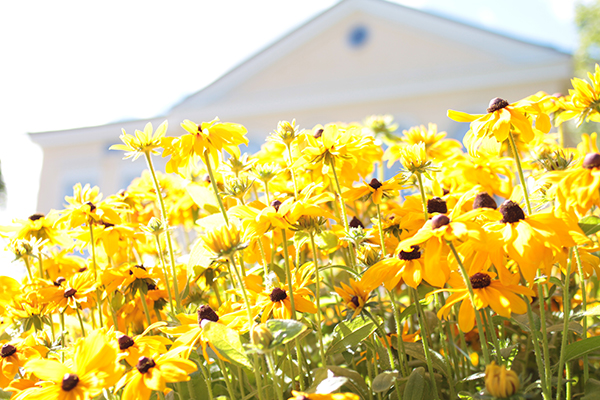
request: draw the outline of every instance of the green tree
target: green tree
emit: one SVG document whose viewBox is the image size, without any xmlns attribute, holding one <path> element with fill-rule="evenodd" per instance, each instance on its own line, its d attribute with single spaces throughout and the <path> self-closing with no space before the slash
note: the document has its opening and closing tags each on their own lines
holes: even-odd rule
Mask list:
<svg viewBox="0 0 600 400">
<path fill-rule="evenodd" d="M 595 63 L 598 63 L 600 59 L 600 0 L 583 1 L 579 0 L 575 8 L 575 22 L 579 35 L 579 45 L 575 55 L 575 71 L 577 75 L 582 77 L 586 75 L 588 71 L 593 71 Z"/>
</svg>

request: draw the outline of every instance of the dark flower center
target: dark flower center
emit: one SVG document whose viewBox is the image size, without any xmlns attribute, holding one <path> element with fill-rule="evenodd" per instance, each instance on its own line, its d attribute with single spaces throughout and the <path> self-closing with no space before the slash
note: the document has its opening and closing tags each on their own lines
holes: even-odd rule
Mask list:
<svg viewBox="0 0 600 400">
<path fill-rule="evenodd" d="M 137 364 L 136 363 L 136 367 L 140 373 L 144 374 L 146 373 L 152 368 L 156 366 L 155 361 L 151 358 L 145 356 L 141 356 L 143 357 L 140 357 Z"/>
<path fill-rule="evenodd" d="M 591 169 L 600 167 L 600 154 L 596 153 L 588 153 L 585 157 L 582 165 L 584 168 Z"/>
<path fill-rule="evenodd" d="M 156 284 L 152 283 L 147 283 L 147 289 L 150 290 L 157 290 L 157 288 Z"/>
<path fill-rule="evenodd" d="M 130 347 L 134 345 L 134 341 L 131 337 L 127 335 L 124 335 L 118 338 L 118 342 L 120 350 L 125 350 Z"/>
<path fill-rule="evenodd" d="M 16 347 L 10 344 L 7 343 L 3 345 L 0 351 L 0 354 L 3 359 L 12 355 L 17 351 Z"/>
<path fill-rule="evenodd" d="M 508 106 L 509 105 L 508 101 L 505 100 L 501 98 L 498 97 L 491 100 L 487 109 L 487 112 L 490 113 L 497 111 Z"/>
<path fill-rule="evenodd" d="M 101 224 L 106 228 L 114 227 L 116 225 L 103 221 L 101 221 Z"/>
<path fill-rule="evenodd" d="M 142 265 L 135 265 L 134 268 L 138 268 L 143 270 L 146 271 L 148 270 Z M 133 275 L 133 273 L 131 269 L 129 272 L 129 275 Z"/>
<path fill-rule="evenodd" d="M 272 201 L 270 205 L 274 208 L 275 208 L 276 211 L 278 211 L 280 206 L 282 203 L 282 202 L 278 200 L 273 200 L 275 201 Z"/>
<path fill-rule="evenodd" d="M 74 374 L 68 373 L 64 375 L 61 386 L 62 390 L 66 391 L 70 391 L 76 387 L 78 385 L 79 381 L 79 377 Z"/>
<path fill-rule="evenodd" d="M 374 178 L 369 182 L 369 186 L 376 190 L 382 186 L 384 185 L 380 182 L 380 181 L 375 178 Z"/>
<path fill-rule="evenodd" d="M 78 270 L 79 273 L 84 272 L 87 270 L 87 267 L 83 267 Z"/>
<path fill-rule="evenodd" d="M 89 202 L 84 203 L 90 207 L 90 212 L 94 212 L 96 210 L 96 206 L 91 202 L 87 201 Z"/>
<path fill-rule="evenodd" d="M 479 289 L 484 288 L 490 285 L 491 283 L 491 278 L 488 274 L 479 272 L 470 277 L 470 281 L 473 288 L 474 289 Z"/>
<path fill-rule="evenodd" d="M 314 132 L 313 136 L 316 138 L 320 138 L 322 135 L 324 130 L 322 129 L 318 129 L 318 130 Z"/>
<path fill-rule="evenodd" d="M 351 302 L 357 307 L 359 307 L 359 300 L 357 296 L 354 296 L 351 298 Z"/>
<path fill-rule="evenodd" d="M 449 217 L 443 214 L 438 214 L 431 219 L 431 225 L 432 229 L 437 229 L 450 223 L 450 221 Z"/>
<path fill-rule="evenodd" d="M 58 277 L 54 283 L 53 284 L 58 287 L 59 286 L 67 280 L 63 277 Z"/>
<path fill-rule="evenodd" d="M 276 287 L 272 291 L 270 295 L 270 298 L 272 302 L 279 302 L 284 300 L 288 297 L 286 291 L 280 288 Z"/>
<path fill-rule="evenodd" d="M 198 316 L 198 323 L 200 324 L 205 319 L 210 321 L 215 322 L 219 321 L 219 317 L 217 313 L 208 305 L 202 305 L 198 308 L 197 312 Z"/>
<path fill-rule="evenodd" d="M 427 212 L 431 214 L 432 213 L 439 213 L 444 214 L 448 212 L 446 201 L 438 197 L 434 197 L 434 198 L 428 200 L 427 205 Z"/>
<path fill-rule="evenodd" d="M 350 228 L 364 228 L 364 226 L 360 220 L 355 216 L 354 216 L 350 222 L 349 225 Z"/>
<path fill-rule="evenodd" d="M 73 288 L 69 288 L 64 291 L 64 294 L 63 294 L 65 298 L 73 297 L 76 294 L 77 290 Z"/>
<path fill-rule="evenodd" d="M 31 215 L 28 220 L 35 221 L 44 217 L 46 216 L 43 214 L 38 213 Z"/>
<path fill-rule="evenodd" d="M 515 202 L 510 200 L 506 200 L 500 207 L 500 212 L 504 218 L 500 221 L 503 223 L 514 223 L 519 221 L 525 219 L 525 215 L 521 207 Z"/>
<path fill-rule="evenodd" d="M 398 254 L 398 258 L 402 260 L 412 260 L 421 258 L 420 247 L 417 245 L 410 246 L 413 250 L 409 252 L 402 251 Z"/>
<path fill-rule="evenodd" d="M 211 183 L 210 175 L 209 174 L 205 174 L 203 178 L 203 181 L 207 183 Z"/>
<path fill-rule="evenodd" d="M 473 205 L 473 209 L 484 208 L 488 208 L 497 209 L 497 204 L 493 197 L 488 194 L 489 193 L 483 192 L 476 195 Z"/>
</svg>

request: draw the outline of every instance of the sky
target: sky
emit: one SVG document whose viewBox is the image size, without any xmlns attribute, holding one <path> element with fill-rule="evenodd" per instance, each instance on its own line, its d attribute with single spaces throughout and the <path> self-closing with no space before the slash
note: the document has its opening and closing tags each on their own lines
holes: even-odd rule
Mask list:
<svg viewBox="0 0 600 400">
<path fill-rule="evenodd" d="M 8 202 L 0 216 L 1 223 L 34 214 L 42 155 L 41 150 L 31 143 L 26 133 L 99 125 L 120 120 L 149 118 L 161 115 L 187 96 L 203 88 L 252 55 L 337 3 L 333 0 L 202 0 L 146 1 L 126 0 L 97 2 L 32 0 L 28 1 L 8 1 L 0 3 L 0 108 L 3 118 L 0 133 L 0 162 L 8 190 Z M 401 4 L 458 20 L 515 37 L 570 52 L 576 48 L 577 36 L 573 21 L 575 0 L 396 0 Z M 120 132 L 114 132 L 116 144 Z"/>
</svg>

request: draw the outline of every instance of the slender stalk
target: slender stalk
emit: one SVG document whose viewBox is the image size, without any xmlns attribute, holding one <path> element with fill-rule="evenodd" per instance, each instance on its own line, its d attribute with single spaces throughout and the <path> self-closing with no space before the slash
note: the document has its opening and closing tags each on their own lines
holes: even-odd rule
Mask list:
<svg viewBox="0 0 600 400">
<path fill-rule="evenodd" d="M 79 320 L 80 326 L 82 332 L 82 336 L 86 338 L 86 334 L 82 317 L 78 305 L 76 305 L 75 309 Z"/>
<path fill-rule="evenodd" d="M 201 372 L 205 380 L 206 386 L 207 387 L 208 395 L 209 400 L 213 400 L 212 381 L 210 372 L 210 368 L 207 366 L 205 370 L 204 364 L 201 359 L 200 362 L 198 362 Z"/>
<path fill-rule="evenodd" d="M 563 325 L 561 346 L 559 362 L 557 389 L 556 400 L 561 400 L 562 383 L 565 361 L 565 351 L 568 340 L 568 328 L 570 316 L 570 305 L 571 303 L 569 283 L 570 279 L 572 262 L 572 254 L 570 249 L 569 252 L 569 258 L 567 264 L 567 270 L 565 276 L 563 288 Z"/>
<path fill-rule="evenodd" d="M 386 255 L 385 243 L 383 229 L 382 219 L 381 208 L 379 204 L 376 204 L 376 208 L 377 212 L 378 220 L 379 238 L 381 243 L 381 249 L 382 257 L 383 259 Z"/>
<path fill-rule="evenodd" d="M 29 263 L 29 258 L 26 254 L 23 258 L 23 259 L 25 263 L 28 275 L 30 282 L 33 282 L 33 276 L 31 270 L 30 261 Z"/>
<path fill-rule="evenodd" d="M 348 217 L 346 212 L 345 203 L 342 196 L 342 192 L 341 188 L 335 167 L 335 157 L 330 157 L 331 170 L 332 170 L 336 187 L 336 194 L 339 198 L 340 207 L 342 215 L 342 221 L 344 226 L 345 232 L 350 232 Z M 350 250 L 350 261 L 351 267 L 356 268 L 356 263 L 355 259 L 356 257 L 356 253 L 354 249 L 354 245 L 352 242 L 348 242 L 348 247 Z"/>
<path fill-rule="evenodd" d="M 157 252 L 159 256 L 159 259 L 161 263 L 163 274 L 168 295 L 170 309 L 172 314 L 176 314 L 173 305 L 173 299 L 171 291 L 166 262 L 165 262 L 160 243 L 159 234 L 154 235 L 157 248 Z"/>
<path fill-rule="evenodd" d="M 266 254 L 264 250 L 264 247 L 262 243 L 262 237 L 259 237 L 257 240 L 261 257 L 263 264 L 263 271 L 264 277 L 265 279 L 268 275 L 269 271 L 268 270 L 268 262 L 266 258 Z"/>
<path fill-rule="evenodd" d="M 272 352 L 267 352 L 265 356 L 267 362 L 268 368 L 272 377 L 277 395 L 278 400 L 283 400 L 283 388 L 282 388 L 278 378 L 274 363 L 273 356 Z"/>
<path fill-rule="evenodd" d="M 312 230 L 308 231 L 310 237 L 313 260 L 315 267 L 315 276 L 316 282 L 315 295 L 317 310 L 317 334 L 319 346 L 319 351 L 322 365 L 324 368 L 327 364 L 327 360 L 325 354 L 323 341 L 322 326 L 322 315 L 320 301 L 320 282 L 319 263 L 318 254 L 314 238 L 314 234 Z"/>
<path fill-rule="evenodd" d="M 511 130 L 509 133 L 509 141 L 510 145 L 517 168 L 520 181 L 522 186 L 523 192 L 526 202 L 528 212 L 528 216 L 532 214 L 532 210 L 530 201 L 527 187 L 518 151 L 514 139 L 514 137 Z"/>
<path fill-rule="evenodd" d="M 296 320 L 296 314 L 295 303 L 293 293 L 292 280 L 292 276 L 291 269 L 289 261 L 289 256 L 287 246 L 287 237 L 285 229 L 281 229 L 282 237 L 282 243 L 284 255 L 284 262 L 287 281 L 288 288 L 289 292 L 288 297 L 289 295 L 291 306 L 291 318 Z"/>
<path fill-rule="evenodd" d="M 145 294 L 141 293 L 140 294 L 140 299 L 148 325 L 149 326 L 152 324 L 150 315 L 146 301 Z"/>
<path fill-rule="evenodd" d="M 423 210 L 425 222 L 429 221 L 428 220 L 427 201 L 423 184 L 422 179 L 421 173 L 417 172 L 416 174 L 422 202 Z"/>
<path fill-rule="evenodd" d="M 396 325 L 397 339 L 397 346 L 399 358 L 400 368 L 403 376 L 408 376 L 408 368 L 406 364 L 406 354 L 403 342 L 402 334 L 403 334 L 402 322 L 400 319 L 400 313 L 396 305 L 396 299 L 393 290 L 387 290 L 395 320 Z"/>
<path fill-rule="evenodd" d="M 235 396 L 232 386 L 228 371 L 225 366 L 225 365 L 221 359 L 217 355 L 216 359 L 220 369 L 223 377 L 225 381 L 226 387 L 230 397 L 230 399 L 234 399 L 238 396 Z"/>
<path fill-rule="evenodd" d="M 417 310 L 417 315 L 421 329 L 422 335 L 423 348 L 430 377 L 435 400 L 440 398 L 439 397 L 432 360 L 430 352 L 430 348 L 429 343 L 430 338 L 429 331 L 425 316 L 419 300 L 419 296 L 417 290 L 411 287 L 410 290 L 413 298 L 413 302 Z"/>
<path fill-rule="evenodd" d="M 64 312 L 60 312 L 59 316 L 61 333 L 61 361 L 64 362 L 64 357 L 66 345 L 65 338 L 65 327 Z"/>
<path fill-rule="evenodd" d="M 236 264 L 234 255 L 230 255 L 228 259 L 230 265 L 234 272 L 239 284 L 246 307 L 250 334 L 252 334 L 253 323 L 253 319 L 252 314 L 250 303 L 244 282 L 239 272 Z M 259 399 L 263 400 L 262 380 L 259 372 L 258 368 L 255 368 L 254 371 Z M 253 354 L 254 361 L 254 365 L 258 365 L 259 361 L 258 354 Z"/>
<path fill-rule="evenodd" d="M 204 154 L 204 162 L 207 168 L 207 172 L 208 172 L 218 205 L 221 212 L 228 227 L 229 226 L 229 222 L 227 214 L 224 205 L 220 196 L 219 195 L 219 190 L 218 190 L 216 178 L 213 171 L 208 152 L 206 151 Z"/>
<path fill-rule="evenodd" d="M 289 167 L 292 179 L 294 190 L 294 198 L 297 199 L 298 197 L 298 192 L 295 174 L 292 167 L 293 163 L 293 161 L 291 149 L 291 143 L 286 143 L 286 146 L 288 151 L 289 163 L 288 167 Z"/>
<path fill-rule="evenodd" d="M 476 322 L 480 339 L 483 352 L 484 361 L 487 366 L 490 362 L 489 348 L 488 347 L 480 314 L 477 311 L 475 297 L 473 288 L 471 284 L 470 278 L 452 242 L 446 241 L 451 250 L 456 260 L 458 265 L 466 287 L 467 287 L 469 293 L 469 297 L 473 308 L 475 311 Z"/>
<path fill-rule="evenodd" d="M 486 330 L 489 334 L 490 340 L 493 344 L 496 355 L 497 360 L 501 363 L 502 362 L 501 349 L 500 343 L 496 334 L 496 329 L 492 321 L 491 313 L 489 307 L 479 310 L 482 314 L 482 317 L 485 317 L 486 323 Z"/>
<path fill-rule="evenodd" d="M 97 267 L 95 247 L 95 242 L 93 230 L 93 226 L 90 219 L 88 222 L 90 233 L 90 244 L 92 256 L 92 262 L 94 275 L 94 279 L 96 282 L 98 278 L 97 275 Z M 98 306 L 98 313 L 100 326 L 103 327 L 102 310 L 102 304 L 103 304 L 100 290 L 96 287 L 96 295 Z"/>
<path fill-rule="evenodd" d="M 44 279 L 43 261 L 43 257 L 41 249 L 40 249 L 38 253 L 38 262 L 40 278 L 43 279 Z"/>
<path fill-rule="evenodd" d="M 578 247 L 574 247 L 574 252 L 575 254 L 582 295 L 582 312 L 584 316 L 582 320 L 583 330 L 583 339 L 588 338 L 588 324 L 586 312 L 587 312 L 587 299 L 586 286 L 584 274 L 580 255 Z M 588 356 L 587 354 L 583 356 L 583 384 L 584 388 L 589 378 L 589 373 Z"/>
<path fill-rule="evenodd" d="M 144 152 L 146 161 L 152 177 L 155 188 L 156 196 L 158 199 L 161 212 L 162 222 L 164 224 L 168 251 L 169 251 L 171 267 L 172 267 L 176 305 L 178 309 L 181 307 L 180 297 L 178 287 L 175 258 L 173 248 L 168 221 L 168 216 L 161 190 L 155 171 L 149 151 Z"/>
<path fill-rule="evenodd" d="M 546 306 L 545 302 L 544 287 L 541 282 L 538 281 L 538 298 L 540 317 L 540 321 L 542 337 L 543 350 L 544 360 L 545 360 L 544 364 L 545 368 L 544 372 L 546 377 L 546 381 L 549 382 L 551 381 L 551 363 L 550 356 L 546 323 L 546 314 L 545 310 Z"/>
<path fill-rule="evenodd" d="M 525 296 L 525 300 L 527 307 L 527 314 L 532 337 L 532 341 L 534 346 L 534 353 L 536 360 L 537 367 L 540 374 L 540 379 L 542 391 L 543 396 L 544 400 L 552 400 L 551 392 L 551 388 L 546 384 L 545 374 L 541 373 L 544 371 L 543 364 L 541 357 L 541 351 L 539 344 L 538 332 L 535 326 L 532 308 L 529 300 Z"/>
</svg>

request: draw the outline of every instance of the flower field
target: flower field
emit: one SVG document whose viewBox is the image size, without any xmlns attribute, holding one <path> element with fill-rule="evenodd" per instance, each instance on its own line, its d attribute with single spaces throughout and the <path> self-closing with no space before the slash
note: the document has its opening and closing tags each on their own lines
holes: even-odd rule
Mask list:
<svg viewBox="0 0 600 400">
<path fill-rule="evenodd" d="M 431 124 L 400 131 L 389 116 L 372 116 L 360 124 L 328 124 L 303 130 L 293 122 L 280 121 L 256 155 L 241 154 L 240 146 L 249 143 L 244 125 L 222 121 L 180 123 L 186 133 L 177 137 L 166 136 L 167 123 L 120 135 L 121 143 L 110 147 L 136 162 L 146 162 L 147 170 L 120 193 L 103 196 L 99 188 L 77 183 L 63 210 L 28 216 L 0 229 L 17 263 L 28 272 L 22 282 L 1 276 L 0 319 L 0 398 L 81 400 L 88 399 L 394 400 L 439 399 L 592 399 L 600 397 L 599 275 L 600 271 L 600 157 L 595 133 L 583 134 L 575 149 L 564 146 L 563 124 L 568 120 L 600 122 L 600 66 L 584 80 L 575 78 L 567 96 L 538 93 L 513 103 L 496 97 L 476 115 L 450 109 L 447 116 L 470 127 L 461 145 Z M 155 171 L 153 158 L 166 157 L 166 172 Z"/>
</svg>

